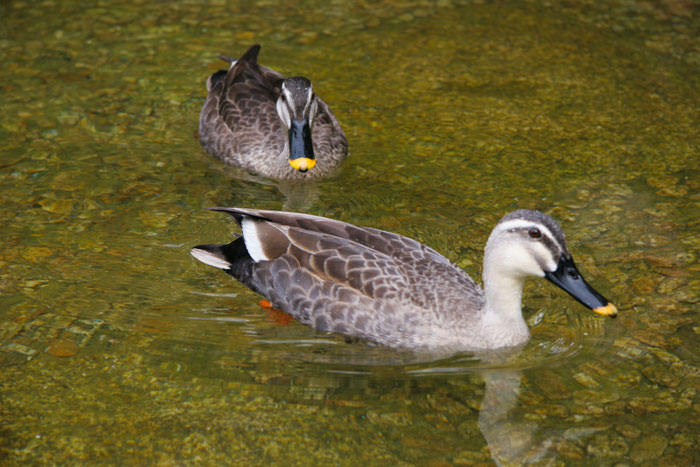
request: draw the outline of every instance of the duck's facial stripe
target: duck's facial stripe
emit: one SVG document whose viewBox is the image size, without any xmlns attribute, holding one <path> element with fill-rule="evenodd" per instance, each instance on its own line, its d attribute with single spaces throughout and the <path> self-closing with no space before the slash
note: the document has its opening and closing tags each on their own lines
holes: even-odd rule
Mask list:
<svg viewBox="0 0 700 467">
<path fill-rule="evenodd" d="M 519 230 L 523 230 L 527 231 L 531 228 L 537 228 L 541 231 L 543 235 L 550 239 L 554 242 L 554 236 L 548 227 L 540 223 L 521 219 L 512 219 L 498 224 L 495 230 L 500 231 Z"/>
<path fill-rule="evenodd" d="M 276 106 L 277 112 L 280 118 L 289 130 L 291 127 L 291 119 L 288 106 L 280 96 L 277 101 Z"/>
<path fill-rule="evenodd" d="M 284 96 L 287 102 L 290 106 L 294 103 L 292 94 L 285 84 L 284 82 L 282 85 L 282 93 Z"/>
<path fill-rule="evenodd" d="M 546 261 L 547 265 L 540 263 L 541 265 L 550 268 L 553 263 L 555 270 L 558 259 L 565 250 L 565 246 L 556 241 L 556 238 L 548 227 L 542 224 L 535 222 L 519 219 L 513 219 L 499 224 L 495 229 L 502 232 L 520 232 L 524 237 L 529 237 L 529 231 L 533 228 L 538 228 L 542 235 L 537 239 L 546 249 L 551 257 L 551 261 Z"/>
<path fill-rule="evenodd" d="M 315 95 L 312 94 L 311 97 L 308 113 L 308 117 L 310 126 L 313 124 L 316 113 L 317 113 L 318 105 Z"/>
<path fill-rule="evenodd" d="M 544 236 L 539 241 L 530 245 L 532 248 L 534 256 L 543 273 L 546 271 L 552 271 L 556 270 L 559 257 L 562 255 L 555 245 L 548 240 L 550 239 Z"/>
<path fill-rule="evenodd" d="M 304 112 L 307 115 L 313 102 L 313 96 L 314 98 L 312 87 L 311 85 L 307 90 L 306 103 L 305 101 Z"/>
<path fill-rule="evenodd" d="M 278 99 L 278 113 L 281 113 L 279 107 L 286 99 L 286 104 L 289 109 L 288 113 L 290 117 L 300 121 L 304 118 L 312 119 L 316 108 L 315 98 L 312 85 L 309 81 L 306 90 L 306 95 L 302 94 L 305 89 L 296 88 L 294 84 L 290 90 L 286 82 L 283 82 L 281 89 L 282 98 Z"/>
</svg>

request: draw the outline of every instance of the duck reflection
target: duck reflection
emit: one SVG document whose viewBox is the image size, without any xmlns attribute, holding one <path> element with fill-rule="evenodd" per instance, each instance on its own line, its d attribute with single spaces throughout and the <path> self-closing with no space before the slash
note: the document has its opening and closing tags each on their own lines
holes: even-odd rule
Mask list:
<svg viewBox="0 0 700 467">
<path fill-rule="evenodd" d="M 482 401 L 478 419 L 478 425 L 488 445 L 493 461 L 498 465 L 511 465 L 515 463 L 522 464 L 532 444 L 537 427 L 536 423 L 520 421 L 513 418 L 511 413 L 519 400 L 521 379 L 521 372 L 517 370 L 487 370 L 482 373 L 485 383 L 485 393 Z"/>
<path fill-rule="evenodd" d="M 479 406 L 477 425 L 488 446 L 493 461 L 498 465 L 508 466 L 534 462 L 548 454 L 549 442 L 546 438 L 538 440 L 537 433 L 539 426 L 534 421 L 523 420 L 517 410 L 521 396 L 522 368 L 527 356 L 521 354 L 522 346 L 477 353 L 463 353 L 457 357 L 448 353 L 436 352 L 425 353 L 389 351 L 381 347 L 364 347 L 365 352 L 356 354 L 349 353 L 355 346 L 339 346 L 348 353 L 342 355 L 334 354 L 306 354 L 306 360 L 319 364 L 338 364 L 341 360 L 346 368 L 329 370 L 329 378 L 334 379 L 342 374 L 348 376 L 370 376 L 377 368 L 404 368 L 407 374 L 418 377 L 453 375 L 454 377 L 479 376 L 484 380 L 484 395 Z M 408 369 L 416 365 L 422 368 Z M 348 363 L 354 371 L 347 368 Z"/>
<path fill-rule="evenodd" d="M 224 192 L 218 197 L 220 204 L 239 204 L 253 201 L 257 203 L 268 201 L 273 204 L 281 201 L 283 204 L 280 210 L 289 211 L 301 211 L 309 209 L 318 199 L 321 192 L 319 184 L 314 182 L 302 183 L 298 181 L 282 180 L 274 180 L 249 173 L 242 169 L 231 166 L 215 167 L 217 172 L 229 179 L 229 184 L 223 188 Z"/>
<path fill-rule="evenodd" d="M 348 394 L 363 397 L 359 395 L 367 391 L 371 403 L 378 387 L 385 393 L 387 381 L 392 383 L 393 399 L 413 398 L 417 387 L 431 394 L 451 392 L 451 397 L 479 412 L 473 416 L 460 419 L 464 426 L 458 430 L 462 434 L 453 439 L 448 432 L 443 433 L 452 439 L 449 443 L 456 451 L 465 437 L 470 438 L 480 432 L 488 448 L 492 461 L 499 466 L 521 465 L 541 461 L 553 455 L 554 445 L 559 437 L 570 439 L 571 435 L 553 432 L 540 426 L 537 421 L 523 417 L 523 413 L 529 412 L 527 398 L 523 393 L 523 376 L 532 370 L 533 359 L 537 361 L 531 346 L 522 346 L 476 353 L 466 353 L 398 351 L 379 346 L 375 347 L 354 341 L 350 345 L 336 336 L 329 335 L 322 338 L 310 332 L 302 338 L 297 334 L 282 335 L 278 332 L 275 336 L 256 336 L 255 343 L 264 347 L 270 362 L 304 362 L 308 364 L 295 369 L 294 386 L 294 397 L 320 399 L 357 400 Z M 270 367 L 258 367 L 257 379 L 270 384 L 290 385 L 288 372 L 274 364 Z M 455 419 L 449 408 L 438 408 L 443 411 L 447 419 Z M 483 451 L 475 450 L 473 461 L 483 460 Z M 483 397 L 478 401 L 480 382 L 483 380 Z M 426 412 L 419 412 L 412 415 L 421 418 Z M 411 405 L 421 411 L 421 404 Z M 446 386 L 462 389 L 446 390 Z M 302 368 L 309 368 L 306 375 Z"/>
<path fill-rule="evenodd" d="M 546 433 L 540 432 L 540 426 L 532 419 L 525 420 L 518 408 L 521 403 L 521 384 L 524 369 L 532 356 L 527 352 L 522 352 L 524 345 L 510 349 L 503 349 L 499 352 L 482 353 L 475 356 L 488 368 L 481 368 L 477 370 L 485 382 L 484 395 L 480 406 L 477 424 L 487 444 L 493 461 L 500 466 L 509 466 L 536 463 L 551 455 L 551 449 L 557 434 L 550 431 Z"/>
<path fill-rule="evenodd" d="M 547 454 L 549 441 L 545 440 L 538 446 L 537 433 L 539 426 L 534 421 L 524 420 L 515 413 L 520 400 L 522 369 L 526 356 L 521 354 L 524 345 L 500 349 L 485 352 L 477 352 L 464 357 L 458 358 L 458 362 L 467 364 L 462 368 L 453 361 L 451 367 L 433 368 L 430 372 L 434 373 L 447 372 L 452 373 L 477 374 L 484 379 L 484 395 L 480 404 L 477 424 L 487 444 L 493 461 L 500 466 L 520 465 L 535 462 Z M 425 370 L 418 370 L 411 373 L 425 373 Z"/>
</svg>

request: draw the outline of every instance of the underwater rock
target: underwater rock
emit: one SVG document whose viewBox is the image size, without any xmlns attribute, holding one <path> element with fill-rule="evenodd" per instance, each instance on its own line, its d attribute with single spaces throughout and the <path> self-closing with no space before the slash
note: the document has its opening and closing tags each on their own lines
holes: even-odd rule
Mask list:
<svg viewBox="0 0 700 467">
<path fill-rule="evenodd" d="M 537 372 L 530 377 L 531 382 L 535 384 L 541 392 L 547 399 L 554 400 L 567 398 L 571 396 L 571 391 L 566 386 L 558 375 L 554 371 L 548 370 L 543 370 Z"/>
<path fill-rule="evenodd" d="M 605 405 L 605 413 L 608 415 L 623 415 L 626 411 L 626 402 L 623 400 L 618 400 Z"/>
<path fill-rule="evenodd" d="M 652 383 L 668 387 L 677 387 L 680 382 L 681 375 L 671 369 L 661 365 L 652 365 L 641 371 Z"/>
<path fill-rule="evenodd" d="M 650 346 L 669 350 L 674 349 L 681 343 L 680 339 L 676 337 L 662 334 L 656 331 L 650 330 L 641 330 L 633 333 L 633 336 L 641 342 Z"/>
<path fill-rule="evenodd" d="M 80 349 L 78 345 L 74 342 L 70 340 L 64 339 L 57 339 L 51 343 L 51 345 L 45 351 L 51 355 L 61 357 L 71 357 L 76 355 Z"/>
<path fill-rule="evenodd" d="M 476 465 L 480 463 L 487 462 L 484 456 L 481 452 L 475 451 L 466 451 L 466 450 L 458 453 L 452 460 L 455 465 L 459 465 L 470 466 Z"/>
<path fill-rule="evenodd" d="M 682 455 L 668 455 L 663 457 L 658 460 L 658 465 L 680 467 L 690 467 L 694 464 L 690 457 Z"/>
<path fill-rule="evenodd" d="M 630 452 L 630 459 L 636 463 L 640 463 L 653 460 L 661 457 L 668 444 L 668 440 L 664 437 L 658 434 L 653 434 L 640 439 L 635 443 Z"/>
<path fill-rule="evenodd" d="M 550 418 L 554 417 L 565 418 L 569 415 L 569 410 L 566 406 L 558 404 L 546 404 L 535 408 L 534 411 L 536 414 L 545 416 L 545 418 Z"/>
<path fill-rule="evenodd" d="M 691 399 L 683 398 L 676 398 L 670 391 L 658 391 L 656 397 L 634 397 L 629 400 L 627 406 L 629 411 L 637 415 L 642 415 L 664 413 L 672 412 L 686 409 L 690 407 L 692 403 Z"/>
<path fill-rule="evenodd" d="M 660 282 L 657 287 L 656 291 L 661 294 L 667 294 L 675 290 L 686 283 L 684 279 L 677 277 L 667 277 Z"/>
<path fill-rule="evenodd" d="M 580 372 L 573 375 L 573 377 L 577 382 L 583 386 L 590 388 L 596 388 L 601 385 L 590 375 L 584 372 Z"/>
<path fill-rule="evenodd" d="M 569 440 L 563 439 L 553 439 L 552 442 L 552 449 L 559 455 L 567 458 L 579 460 L 583 458 L 584 452 L 582 448 L 575 443 Z"/>
<path fill-rule="evenodd" d="M 619 400 L 620 396 L 617 392 L 612 391 L 590 390 L 580 390 L 575 393 L 575 402 L 579 403 L 602 404 L 613 402 Z"/>
<path fill-rule="evenodd" d="M 641 434 L 641 430 L 637 427 L 632 425 L 626 424 L 624 425 L 619 425 L 615 427 L 615 430 L 623 436 L 627 438 L 638 438 Z"/>
<path fill-rule="evenodd" d="M 628 446 L 624 439 L 621 436 L 607 432 L 595 434 L 589 442 L 586 449 L 587 453 L 596 457 L 601 457 L 620 458 L 626 455 L 629 450 Z"/>
</svg>

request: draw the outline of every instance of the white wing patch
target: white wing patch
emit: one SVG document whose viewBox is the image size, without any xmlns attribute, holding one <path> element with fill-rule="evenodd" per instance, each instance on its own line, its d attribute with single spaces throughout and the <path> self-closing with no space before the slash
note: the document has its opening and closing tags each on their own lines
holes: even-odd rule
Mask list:
<svg viewBox="0 0 700 467">
<path fill-rule="evenodd" d="M 258 234 L 257 222 L 247 217 L 243 217 L 241 224 L 243 236 L 246 248 L 250 256 L 256 263 L 262 261 L 267 261 L 271 259 L 266 256 L 264 252 L 263 246 L 259 237 Z"/>
</svg>

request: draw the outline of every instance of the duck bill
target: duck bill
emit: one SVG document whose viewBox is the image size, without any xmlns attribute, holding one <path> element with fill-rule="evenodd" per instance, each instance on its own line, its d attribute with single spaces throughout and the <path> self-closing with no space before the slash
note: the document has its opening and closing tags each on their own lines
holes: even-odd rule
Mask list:
<svg viewBox="0 0 700 467">
<path fill-rule="evenodd" d="M 579 272 L 572 258 L 566 258 L 562 256 L 559 261 L 557 268 L 554 272 L 546 272 L 544 277 L 568 293 L 574 298 L 587 307 L 599 314 L 613 318 L 617 316 L 617 308 L 588 284 L 583 278 Z"/>
<path fill-rule="evenodd" d="M 310 126 L 308 120 L 298 121 L 292 118 L 291 126 L 289 130 L 289 163 L 295 169 L 301 172 L 305 172 L 313 168 L 316 163 L 313 150 Z"/>
</svg>

